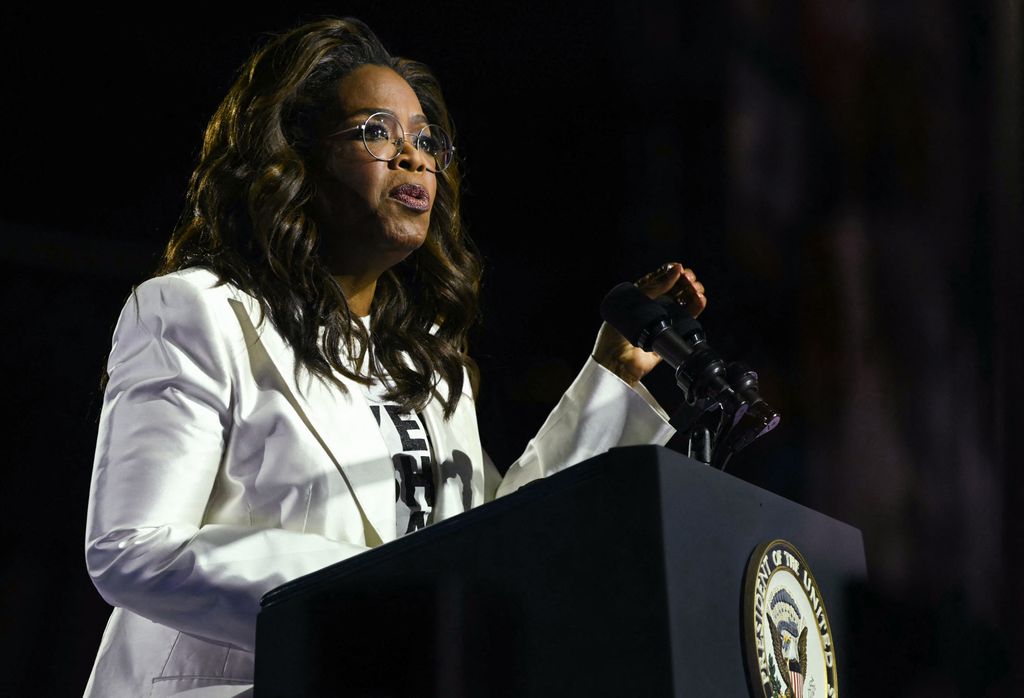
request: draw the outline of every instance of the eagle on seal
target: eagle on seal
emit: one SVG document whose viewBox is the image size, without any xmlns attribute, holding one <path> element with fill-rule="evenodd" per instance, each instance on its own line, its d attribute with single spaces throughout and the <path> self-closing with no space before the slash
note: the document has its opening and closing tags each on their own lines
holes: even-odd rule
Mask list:
<svg viewBox="0 0 1024 698">
<path fill-rule="evenodd" d="M 806 626 L 798 631 L 798 624 L 790 618 L 781 617 L 777 624 L 769 613 L 767 619 L 771 635 L 775 660 L 786 686 L 785 698 L 803 698 L 803 685 L 807 667 L 807 630 Z M 792 606 L 785 611 L 796 611 Z M 791 614 L 784 612 L 778 615 L 786 616 Z M 797 621 L 800 615 L 796 614 Z"/>
</svg>

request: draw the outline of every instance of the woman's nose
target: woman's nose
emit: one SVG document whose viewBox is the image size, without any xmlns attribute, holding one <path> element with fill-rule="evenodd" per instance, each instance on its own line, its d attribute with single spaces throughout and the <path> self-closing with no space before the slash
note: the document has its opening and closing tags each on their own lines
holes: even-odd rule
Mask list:
<svg viewBox="0 0 1024 698">
<path fill-rule="evenodd" d="M 397 156 L 392 162 L 399 168 L 418 172 L 432 169 L 430 160 L 431 156 L 419 149 L 415 147 L 409 139 L 404 139 L 401 150 Z"/>
</svg>

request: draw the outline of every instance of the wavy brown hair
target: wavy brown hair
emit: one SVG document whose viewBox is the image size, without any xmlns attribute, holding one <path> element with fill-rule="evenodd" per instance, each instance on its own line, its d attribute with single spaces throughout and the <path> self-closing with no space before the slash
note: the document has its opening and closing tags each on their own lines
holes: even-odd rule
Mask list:
<svg viewBox="0 0 1024 698">
<path fill-rule="evenodd" d="M 342 290 L 318 255 L 318 223 L 314 216 L 316 187 L 313 171 L 320 155 L 319 126 L 336 106 L 337 83 L 360 65 L 373 64 L 392 68 L 411 85 L 429 121 L 455 133 L 438 81 L 424 64 L 390 55 L 366 24 L 353 19 L 327 19 L 304 25 L 272 39 L 252 55 L 207 126 L 199 161 L 189 183 L 186 208 L 170 239 L 158 274 L 195 266 L 205 267 L 259 300 L 261 308 L 292 347 L 301 366 L 336 384 L 332 370 L 365 384 L 383 368 L 396 385 L 387 396 L 408 409 L 422 409 L 441 379 L 449 385 L 448 396 L 441 396 L 446 418 L 451 416 L 464 387 L 464 368 L 476 379 L 475 365 L 467 354 L 467 335 L 477 316 L 481 264 L 460 218 L 460 177 L 457 161 L 437 175 L 437 192 L 425 244 L 379 278 L 371 311 L 372 337 L 351 315 Z M 363 375 L 345 357 L 359 355 L 370 350 L 369 375 Z"/>
</svg>

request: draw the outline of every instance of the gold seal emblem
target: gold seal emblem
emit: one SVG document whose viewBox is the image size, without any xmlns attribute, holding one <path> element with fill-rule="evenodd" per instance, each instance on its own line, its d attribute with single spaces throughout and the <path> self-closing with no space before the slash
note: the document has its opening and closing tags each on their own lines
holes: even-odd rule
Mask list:
<svg viewBox="0 0 1024 698">
<path fill-rule="evenodd" d="M 793 544 L 781 539 L 758 545 L 748 563 L 744 588 L 744 630 L 746 657 L 753 695 L 768 698 L 834 698 L 839 695 L 837 677 L 835 648 L 831 633 L 831 626 L 820 589 L 807 563 Z"/>
</svg>

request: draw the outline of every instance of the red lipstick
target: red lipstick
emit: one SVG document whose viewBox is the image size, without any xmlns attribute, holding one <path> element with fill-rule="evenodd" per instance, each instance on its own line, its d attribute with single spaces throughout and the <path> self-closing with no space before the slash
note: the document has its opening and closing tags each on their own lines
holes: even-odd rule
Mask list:
<svg viewBox="0 0 1024 698">
<path fill-rule="evenodd" d="M 419 185 L 413 184 L 403 184 L 396 187 L 389 192 L 389 197 L 398 201 L 409 208 L 418 211 L 427 211 L 430 206 L 430 198 L 429 194 L 425 188 Z"/>
</svg>

